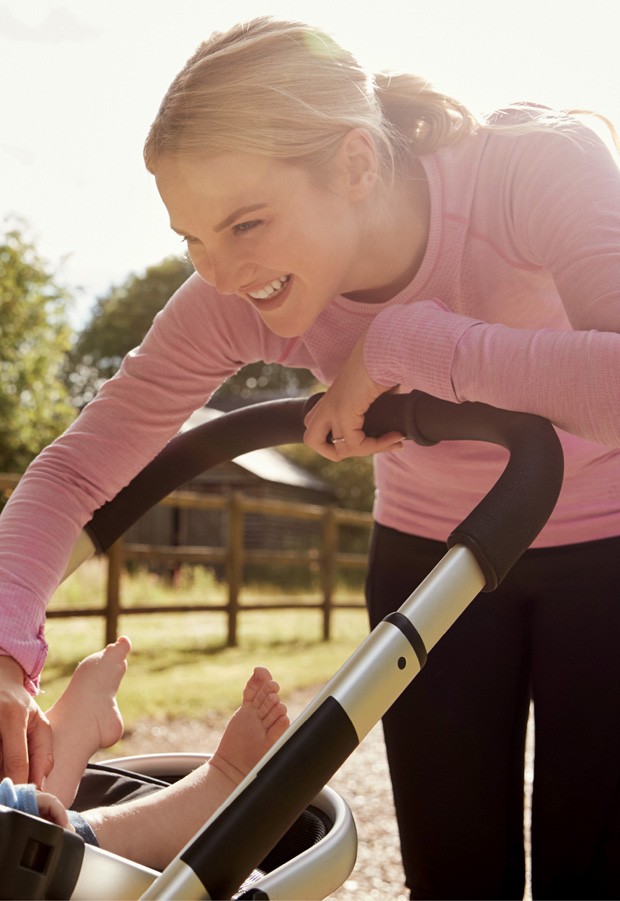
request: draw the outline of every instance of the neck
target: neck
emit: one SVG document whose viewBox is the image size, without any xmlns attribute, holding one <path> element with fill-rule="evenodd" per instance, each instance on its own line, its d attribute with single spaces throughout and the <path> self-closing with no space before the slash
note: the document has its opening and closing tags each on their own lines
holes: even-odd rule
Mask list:
<svg viewBox="0 0 620 901">
<path fill-rule="evenodd" d="M 418 271 L 425 255 L 430 222 L 430 200 L 427 180 L 421 164 L 416 161 L 415 168 L 408 180 L 400 179 L 396 180 L 390 194 L 368 231 L 368 236 L 361 249 L 360 259 L 364 260 L 359 280 L 360 287 L 347 292 L 345 296 L 355 301 L 363 303 L 380 303 L 391 299 L 410 283 Z"/>
</svg>

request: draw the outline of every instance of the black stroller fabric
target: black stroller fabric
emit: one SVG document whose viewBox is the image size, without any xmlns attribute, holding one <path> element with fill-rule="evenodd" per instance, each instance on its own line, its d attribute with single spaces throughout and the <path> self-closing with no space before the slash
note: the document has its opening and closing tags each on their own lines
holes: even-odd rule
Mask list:
<svg viewBox="0 0 620 901">
<path fill-rule="evenodd" d="M 74 810 L 81 812 L 94 807 L 101 807 L 121 803 L 139 798 L 166 787 L 172 781 L 140 775 L 120 769 L 97 764 L 89 764 L 81 781 L 79 789 L 72 806 Z"/>
<path fill-rule="evenodd" d="M 161 778 L 141 775 L 118 768 L 99 764 L 88 764 L 72 807 L 79 812 L 95 807 L 108 806 L 134 800 L 166 787 L 178 778 L 163 773 Z M 327 835 L 332 825 L 326 815 L 316 807 L 310 806 L 302 814 L 260 864 L 259 870 L 264 873 L 272 871 L 314 845 Z"/>
</svg>

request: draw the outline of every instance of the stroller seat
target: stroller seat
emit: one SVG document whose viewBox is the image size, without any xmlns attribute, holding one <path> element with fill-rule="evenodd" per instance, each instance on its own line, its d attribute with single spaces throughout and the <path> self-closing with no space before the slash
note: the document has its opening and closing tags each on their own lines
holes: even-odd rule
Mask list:
<svg viewBox="0 0 620 901">
<path fill-rule="evenodd" d="M 83 901 L 108 901 L 140 898 L 158 876 L 158 872 L 84 843 L 74 834 L 32 816 L 0 806 L 0 899 L 74 898 Z M 239 899 L 269 898 L 278 899 L 325 898 L 343 884 L 354 867 L 357 850 L 357 835 L 352 815 L 346 802 L 331 788 L 325 787 L 233 896 Z M 140 792 L 140 782 L 147 790 L 173 783 L 208 760 L 209 754 L 167 753 L 116 758 L 92 767 L 79 792 L 74 807 L 78 809 L 105 803 L 126 800 Z M 125 776 L 136 776 L 137 788 L 126 790 L 121 787 Z"/>
</svg>

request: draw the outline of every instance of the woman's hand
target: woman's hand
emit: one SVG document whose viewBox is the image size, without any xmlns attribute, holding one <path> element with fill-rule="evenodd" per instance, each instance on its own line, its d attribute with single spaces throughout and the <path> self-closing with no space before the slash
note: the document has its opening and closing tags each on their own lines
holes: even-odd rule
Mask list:
<svg viewBox="0 0 620 901">
<path fill-rule="evenodd" d="M 381 395 L 397 387 L 387 388 L 373 381 L 368 374 L 364 363 L 362 338 L 357 344 L 331 387 L 306 416 L 304 422 L 306 429 L 303 442 L 328 459 L 338 461 L 347 457 L 370 455 L 403 447 L 403 436 L 398 432 L 391 432 L 379 438 L 368 438 L 363 431 L 364 417 L 372 402 Z"/>
<path fill-rule="evenodd" d="M 21 667 L 12 657 L 0 656 L 0 776 L 9 776 L 15 784 L 31 782 L 40 787 L 45 776 L 49 774 L 53 766 L 53 756 L 51 728 L 46 718 L 32 697 L 23 686 L 24 673 Z"/>
</svg>

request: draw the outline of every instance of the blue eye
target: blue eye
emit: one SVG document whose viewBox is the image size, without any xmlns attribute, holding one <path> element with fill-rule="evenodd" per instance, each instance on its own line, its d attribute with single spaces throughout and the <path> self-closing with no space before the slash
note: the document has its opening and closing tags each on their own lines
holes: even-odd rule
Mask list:
<svg viewBox="0 0 620 901">
<path fill-rule="evenodd" d="M 262 224 L 262 220 L 248 220 L 250 221 L 243 222 L 236 224 L 233 228 L 233 232 L 236 234 L 243 234 L 248 232 Z"/>
</svg>

